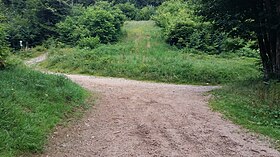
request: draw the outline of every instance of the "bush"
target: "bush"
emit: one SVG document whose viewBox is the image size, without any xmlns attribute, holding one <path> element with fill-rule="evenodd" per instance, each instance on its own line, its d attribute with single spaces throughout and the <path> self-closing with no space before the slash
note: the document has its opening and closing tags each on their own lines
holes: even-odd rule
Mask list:
<svg viewBox="0 0 280 157">
<path fill-rule="evenodd" d="M 68 16 L 65 21 L 61 22 L 57 24 L 58 32 L 60 41 L 67 44 L 72 45 L 77 44 L 81 40 L 85 38 L 92 38 L 97 37 L 100 39 L 100 43 L 109 43 L 116 42 L 120 36 L 121 30 L 121 26 L 123 25 L 125 17 L 120 10 L 111 6 L 111 4 L 104 2 L 99 2 L 94 6 L 86 8 L 84 12 L 75 14 L 72 16 Z"/>
<path fill-rule="evenodd" d="M 142 8 L 138 14 L 136 18 L 136 20 L 150 20 L 155 13 L 156 12 L 155 7 L 151 6 L 147 6 L 143 8 Z"/>
<path fill-rule="evenodd" d="M 78 23 L 78 17 L 71 17 L 69 16 L 65 19 L 66 20 L 57 24 L 58 32 L 60 41 L 61 41 L 66 44 L 71 45 L 76 44 L 76 42 L 80 40 L 82 38 L 90 36 L 89 34 L 90 34 L 89 30 L 83 25 Z"/>
<path fill-rule="evenodd" d="M 55 28 L 55 24 L 59 22 L 64 19 L 66 15 L 68 15 L 70 10 L 70 6 L 66 2 L 65 0 L 23 0 L 19 1 L 9 1 L 9 3 L 5 3 L 1 2 L 0 7 L 5 7 L 5 13 L 8 18 L 9 29 L 7 29 L 8 39 L 8 43 L 9 41 L 11 47 L 15 49 L 21 49 L 19 42 L 21 40 L 24 46 L 32 47 L 36 45 L 40 44 L 45 40 L 51 36 L 56 36 Z"/>
<path fill-rule="evenodd" d="M 134 6 L 135 5 L 128 2 L 126 3 L 121 3 L 116 5 L 116 7 L 120 9 L 127 18 L 127 19 L 132 20 L 136 20 L 136 19 L 138 15 L 139 9 Z"/>
<path fill-rule="evenodd" d="M 98 37 L 89 37 L 81 39 L 78 43 L 79 47 L 84 48 L 94 49 L 95 48 L 99 45 L 100 41 Z"/>
<path fill-rule="evenodd" d="M 194 52 L 200 51 L 204 53 L 212 54 L 231 53 L 243 56 L 249 56 L 251 57 L 256 56 L 256 46 L 254 46 L 249 42 L 241 38 L 230 38 L 228 34 L 221 32 L 216 31 L 211 23 L 202 21 L 200 17 L 194 14 L 194 9 L 195 5 L 191 1 L 187 2 L 180 0 L 172 0 L 164 2 L 157 10 L 156 14 L 153 18 L 156 22 L 156 24 L 163 28 L 164 33 L 166 40 L 170 45 L 174 45 L 180 48 L 185 48 L 185 51 Z"/>
<path fill-rule="evenodd" d="M 191 21 L 195 20 L 195 16 L 193 15 L 193 11 L 190 9 L 188 4 L 187 3 L 180 0 L 172 0 L 164 2 L 161 6 L 160 5 L 157 9 L 155 16 L 153 16 L 153 20 L 155 20 L 157 25 L 166 29 L 169 27 L 172 27 L 175 23 L 183 21 Z"/>
<path fill-rule="evenodd" d="M 3 69 L 6 65 L 6 60 L 9 54 L 9 51 L 6 40 L 6 27 L 2 21 L 4 20 L 4 17 L 0 15 L 0 23 L 1 21 L 0 26 L 0 69 Z"/>
<path fill-rule="evenodd" d="M 101 10 L 97 10 L 94 8 L 88 8 L 84 14 L 83 16 L 84 17 L 79 19 L 79 23 L 82 23 L 85 27 L 85 28 L 89 30 L 89 36 L 93 37 L 97 36 L 99 37 L 101 42 L 104 43 L 114 42 L 117 41 L 118 30 L 116 29 L 114 21 L 115 23 L 114 17 L 111 13 L 105 10 L 99 9 Z"/>
<path fill-rule="evenodd" d="M 189 22 L 179 22 L 177 23 L 171 28 L 167 31 L 167 42 L 172 45 L 175 45 L 180 48 L 186 47 L 189 44 L 187 43 L 191 43 L 190 37 L 192 36 L 193 32 L 197 31 L 196 30 L 195 23 L 191 21 L 187 21 Z"/>
</svg>

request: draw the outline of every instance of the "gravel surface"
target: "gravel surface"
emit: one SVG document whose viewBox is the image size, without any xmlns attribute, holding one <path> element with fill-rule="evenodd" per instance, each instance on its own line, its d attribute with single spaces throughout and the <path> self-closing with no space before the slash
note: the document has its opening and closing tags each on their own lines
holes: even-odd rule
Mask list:
<svg viewBox="0 0 280 157">
<path fill-rule="evenodd" d="M 58 130 L 50 141 L 46 151 L 42 156 L 61 157 L 65 156 L 70 157 L 89 157 L 93 156 L 112 157 L 128 157 L 132 156 L 153 157 L 173 157 L 186 157 L 207 156 L 211 157 L 226 156 L 242 156 L 247 157 L 270 156 L 279 157 L 280 153 L 269 147 L 268 143 L 260 140 L 254 136 L 247 133 L 237 126 L 226 120 L 222 119 L 220 114 L 211 111 L 207 105 L 208 97 L 204 93 L 216 87 L 206 86 L 174 85 L 142 82 L 122 79 L 93 77 L 89 76 L 73 75 L 67 75 L 71 79 L 87 89 L 98 94 L 99 98 L 94 108 L 92 108 L 82 120 L 71 127 Z"/>
<path fill-rule="evenodd" d="M 269 146 L 272 146 L 265 139 L 261 140 L 256 136 L 249 133 L 225 119 L 218 113 L 211 111 L 207 104 L 210 97 L 204 93 L 218 87 L 204 86 L 176 85 L 144 82 L 113 78 L 107 78 L 77 75 L 66 75 L 71 79 L 85 88 L 99 95 L 95 106 L 89 110 L 84 117 L 73 125 L 65 128 L 61 127 L 55 131 L 51 137 L 44 153 L 38 156 L 47 157 L 135 157 L 205 157 L 224 157 L 228 156 L 245 157 L 280 157 L 280 153 Z"/>
<path fill-rule="evenodd" d="M 39 56 L 35 58 L 33 58 L 25 62 L 26 65 L 31 66 L 41 62 L 47 59 L 47 55 L 49 54 L 46 53 L 44 54 Z"/>
</svg>

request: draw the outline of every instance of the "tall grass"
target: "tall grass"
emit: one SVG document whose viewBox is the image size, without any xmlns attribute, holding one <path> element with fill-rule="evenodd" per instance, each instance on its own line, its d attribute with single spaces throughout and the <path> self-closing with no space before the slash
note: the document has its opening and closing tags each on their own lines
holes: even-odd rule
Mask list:
<svg viewBox="0 0 280 157">
<path fill-rule="evenodd" d="M 17 69 L 12 69 L 0 71 L 0 135 L 0 156 L 16 156 L 22 153 L 41 152 L 46 141 L 48 133 L 63 119 L 77 112 L 76 109 L 80 109 L 84 107 L 84 101 L 87 95 L 87 92 L 77 85 L 73 83 L 68 79 L 64 77 L 45 74 L 24 68 L 15 68 Z"/>
<path fill-rule="evenodd" d="M 218 89 L 213 92 L 215 99 L 212 100 L 211 105 L 213 109 L 222 112 L 227 117 L 234 122 L 246 128 L 251 130 L 268 136 L 276 140 L 278 149 L 280 149 L 280 83 L 273 82 L 268 85 L 263 84 L 263 82 L 254 80 L 248 80 L 241 82 L 237 83 L 226 86 L 221 89 Z"/>
<path fill-rule="evenodd" d="M 188 53 L 184 53 L 165 43 L 161 34 L 161 28 L 155 26 L 154 22 L 150 21 L 140 21 L 138 22 L 133 21 L 129 22 L 126 22 L 123 30 L 126 34 L 119 43 L 112 45 L 102 45 L 93 50 L 86 50 L 73 48 L 57 49 L 53 49 L 49 50 L 49 59 L 43 65 L 49 69 L 60 72 L 88 74 L 95 75 L 118 77 L 122 77 L 143 80 L 150 80 L 173 83 L 214 84 L 224 83 L 258 76 L 259 72 L 255 67 L 256 59 L 248 58 L 223 58 L 219 56 L 201 55 Z"/>
</svg>

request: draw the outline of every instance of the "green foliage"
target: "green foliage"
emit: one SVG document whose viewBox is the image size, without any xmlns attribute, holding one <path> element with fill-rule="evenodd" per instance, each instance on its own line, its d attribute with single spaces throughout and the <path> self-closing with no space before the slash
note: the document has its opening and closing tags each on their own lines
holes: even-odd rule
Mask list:
<svg viewBox="0 0 280 157">
<path fill-rule="evenodd" d="M 75 5 L 80 4 L 84 6 L 94 5 L 93 4 L 97 1 L 95 0 L 69 0 L 73 6 L 75 3 Z"/>
<path fill-rule="evenodd" d="M 60 72 L 65 72 L 98 75 L 104 76 L 121 77 L 143 80 L 149 80 L 173 83 L 216 84 L 229 82 L 248 78 L 258 76 L 259 72 L 255 67 L 255 59 L 241 58 L 230 58 L 228 59 L 216 56 L 185 53 L 171 47 L 164 43 L 164 41 L 161 35 L 161 28 L 155 26 L 153 21 L 138 21 L 125 22 L 124 30 L 128 35 L 122 39 L 122 41 L 114 45 L 101 45 L 95 49 L 91 50 L 71 49 L 67 48 L 63 49 L 55 49 L 49 50 L 49 59 L 42 65 L 49 69 Z"/>
<path fill-rule="evenodd" d="M 68 16 L 65 20 L 57 24 L 60 41 L 65 43 L 71 45 L 75 44 L 84 38 L 93 37 L 98 37 L 101 43 L 108 43 L 115 42 L 118 40 L 124 20 L 124 16 L 120 10 L 112 7 L 110 3 L 101 2 L 94 5 L 96 6 L 86 8 L 83 12 L 75 12 L 72 16 Z"/>
<path fill-rule="evenodd" d="M 193 32 L 197 31 L 197 29 L 194 22 L 192 21 L 186 21 L 184 22 L 179 22 L 177 23 L 172 27 L 168 30 L 167 35 L 167 42 L 172 45 L 176 45 L 178 47 L 182 48 L 187 46 L 187 44 L 192 42 L 190 38 L 193 33 Z"/>
<path fill-rule="evenodd" d="M 111 2 L 116 5 L 117 4 L 123 4 L 129 2 L 135 5 L 136 6 L 138 7 L 136 8 L 142 8 L 148 6 L 152 6 L 156 7 L 162 4 L 165 0 L 108 0 L 106 1 Z"/>
<path fill-rule="evenodd" d="M 96 48 L 100 43 L 100 39 L 97 37 L 86 37 L 88 38 L 83 38 L 78 42 L 78 46 L 81 48 L 85 48 L 92 49 Z"/>
<path fill-rule="evenodd" d="M 22 153 L 28 153 L 41 152 L 47 140 L 47 136 L 56 125 L 61 122 L 61 120 L 74 114 L 80 111 L 76 109 L 84 107 L 84 101 L 87 94 L 83 89 L 66 78 L 62 76 L 56 76 L 42 73 L 23 68 L 16 68 L 7 70 L 0 71 L 0 89 L 1 87 L 0 100 L 0 156 L 18 156 Z"/>
<path fill-rule="evenodd" d="M 153 19 L 156 21 L 157 25 L 163 27 L 167 42 L 171 45 L 175 45 L 180 48 L 188 47 L 189 48 L 195 48 L 199 50 L 205 51 L 207 52 L 214 47 L 214 43 L 215 37 L 211 34 L 214 34 L 211 27 L 210 23 L 202 22 L 199 17 L 195 15 L 190 3 L 185 2 L 180 0 L 173 0 L 169 1 L 165 1 L 162 5 L 158 7 L 157 12 Z M 212 43 L 208 42 L 212 39 Z"/>
<path fill-rule="evenodd" d="M 9 55 L 9 50 L 6 39 L 6 26 L 4 22 L 5 21 L 5 17 L 3 17 L 0 13 L 0 23 L 1 21 L 0 26 L 0 69 L 3 69 L 6 65 L 6 60 Z"/>
<path fill-rule="evenodd" d="M 151 6 L 146 6 L 140 9 L 137 8 L 133 5 L 135 4 L 127 3 L 120 3 L 122 4 L 117 4 L 116 7 L 120 9 L 126 16 L 128 20 L 139 20 L 137 21 L 144 20 L 150 20 L 151 18 L 155 13 L 156 12 L 155 7 Z"/>
<path fill-rule="evenodd" d="M 134 6 L 135 5 L 130 3 L 126 2 L 128 3 L 117 4 L 116 7 L 120 9 L 124 14 L 125 16 L 126 14 L 127 19 L 131 20 L 135 20 L 138 15 L 139 11 L 139 9 Z"/>
<path fill-rule="evenodd" d="M 63 42 L 70 45 L 74 44 L 82 38 L 88 37 L 90 36 L 90 32 L 85 26 L 78 22 L 79 21 L 79 17 L 73 17 L 67 16 L 65 20 L 57 24 L 57 30 L 59 34 L 59 40 Z"/>
<path fill-rule="evenodd" d="M 34 47 L 35 48 L 25 50 L 17 51 L 15 54 L 23 60 L 34 58 L 39 56 L 45 53 L 46 53 L 47 49 L 43 46 L 38 46 Z"/>
<path fill-rule="evenodd" d="M 246 128 L 251 130 L 268 136 L 278 141 L 278 146 L 280 149 L 280 104 L 280 83 L 272 82 L 266 86 L 262 81 L 256 80 L 249 80 L 226 86 L 213 92 L 215 98 L 212 100 L 211 105 L 214 109 L 223 113 L 231 120 L 240 125 Z"/>
<path fill-rule="evenodd" d="M 263 67 L 264 77 L 265 80 L 274 79 L 280 80 L 280 52 L 279 48 L 280 38 L 280 0 L 249 0 L 245 1 L 239 0 L 199 0 L 198 2 L 199 6 L 197 10 L 199 14 L 204 16 L 204 19 L 211 20 L 216 28 L 221 31 L 225 31 L 230 34 L 234 38 L 241 37 L 248 40 L 258 40 L 259 52 Z M 244 50 L 247 51 L 248 47 Z"/>
<path fill-rule="evenodd" d="M 245 48 L 246 42 L 243 38 L 229 38 L 228 34 L 226 33 L 216 31 L 212 23 L 202 21 L 202 18 L 198 16 L 194 13 L 196 6 L 192 1 L 185 2 L 180 0 L 172 0 L 170 1 L 165 1 L 162 5 L 158 7 L 156 14 L 153 18 L 159 26 L 163 27 L 164 32 L 166 40 L 170 45 L 174 45 L 180 48 L 185 48 L 185 51 L 189 51 L 191 52 L 195 51 L 199 51 L 210 54 L 216 54 L 227 53 L 231 52 L 240 55 L 250 54 L 249 56 L 256 56 L 257 53 L 254 48 L 246 46 Z M 240 42 L 242 45 L 237 46 Z M 237 47 L 233 47 L 234 44 Z"/>
<path fill-rule="evenodd" d="M 24 46 L 33 46 L 40 43 L 44 40 L 51 36 L 56 36 L 55 28 L 55 24 L 62 20 L 68 13 L 69 15 L 70 7 L 65 0 L 20 0 L 18 1 L 6 1 L 0 5 L 0 9 L 1 8 L 5 9 L 5 14 L 7 17 L 9 25 L 9 29 L 7 29 L 8 35 L 8 40 L 12 47 L 18 49 L 21 47 L 19 41 L 22 40 Z"/>
<path fill-rule="evenodd" d="M 147 6 L 143 8 L 142 8 L 138 14 L 137 15 L 136 20 L 150 20 L 152 17 L 156 12 L 156 11 L 155 7 L 151 6 Z"/>
</svg>

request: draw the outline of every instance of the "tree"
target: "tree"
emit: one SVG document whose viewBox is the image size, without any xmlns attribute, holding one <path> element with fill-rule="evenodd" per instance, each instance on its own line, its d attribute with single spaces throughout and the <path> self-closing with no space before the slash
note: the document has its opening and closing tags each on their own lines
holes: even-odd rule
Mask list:
<svg viewBox="0 0 280 157">
<path fill-rule="evenodd" d="M 5 22 L 5 18 L 0 12 L 0 23 L 1 21 L 0 26 L 0 69 L 3 69 L 5 66 L 6 59 L 8 56 L 9 52 L 6 40 L 6 32 L 5 34 L 6 28 Z"/>
<path fill-rule="evenodd" d="M 96 0 L 68 0 L 68 3 L 72 5 L 73 6 L 75 4 L 82 4 L 83 6 L 87 6 L 95 4 Z"/>
<path fill-rule="evenodd" d="M 81 14 L 76 11 L 70 16 L 66 17 L 64 21 L 57 23 L 57 33 L 58 31 L 60 41 L 67 44 L 72 45 L 79 43 L 83 43 L 80 45 L 85 45 L 84 43 L 87 43 L 92 42 L 92 45 L 95 45 L 97 38 L 102 43 L 111 43 L 116 42 L 119 38 L 121 31 L 121 27 L 124 23 L 125 17 L 122 12 L 118 8 L 114 7 L 108 2 L 97 2 L 94 6 L 90 6 L 86 8 L 80 7 L 83 11 Z"/>
<path fill-rule="evenodd" d="M 112 4 L 117 4 L 130 3 L 135 4 L 137 7 L 142 8 L 146 6 L 155 6 L 155 7 L 160 5 L 166 0 L 106 0 L 108 1 L 114 3 Z"/>
<path fill-rule="evenodd" d="M 51 36 L 56 35 L 55 24 L 64 19 L 64 17 L 70 13 L 71 6 L 68 4 L 66 0 L 2 0 L 0 4 L 1 8 L 5 8 L 5 16 L 7 16 L 8 21 L 9 29 L 7 29 L 8 39 L 9 42 L 13 48 L 19 48 L 19 42 L 20 40 L 24 41 L 24 45 L 34 46 L 34 45 L 39 44 L 44 40 Z"/>
<path fill-rule="evenodd" d="M 228 31 L 234 36 L 241 36 L 249 38 L 254 38 L 254 36 L 257 38 L 262 62 L 263 65 L 264 77 L 265 80 L 274 79 L 280 79 L 280 0 L 233 0 L 200 0 L 198 4 L 199 6 L 199 14 L 203 15 L 207 20 L 211 20 L 220 29 Z"/>
</svg>

